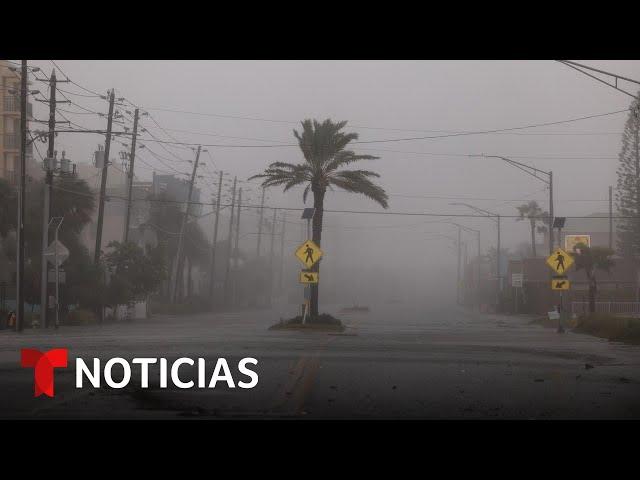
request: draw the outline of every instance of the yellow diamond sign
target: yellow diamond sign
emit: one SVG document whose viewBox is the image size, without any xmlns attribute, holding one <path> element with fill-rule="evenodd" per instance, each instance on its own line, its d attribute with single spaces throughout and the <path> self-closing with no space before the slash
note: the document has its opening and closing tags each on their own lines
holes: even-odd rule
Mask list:
<svg viewBox="0 0 640 480">
<path fill-rule="evenodd" d="M 319 261 L 323 254 L 323 251 L 311 240 L 307 240 L 295 250 L 295 255 L 307 269 L 311 268 L 318 261 Z"/>
<path fill-rule="evenodd" d="M 546 262 L 554 272 L 559 275 L 563 275 L 571 266 L 574 262 L 573 257 L 560 248 L 558 248 L 547 258 Z"/>
<path fill-rule="evenodd" d="M 300 273 L 299 279 L 300 283 L 305 284 L 317 284 L 318 282 L 319 276 L 318 272 L 302 271 Z"/>
</svg>

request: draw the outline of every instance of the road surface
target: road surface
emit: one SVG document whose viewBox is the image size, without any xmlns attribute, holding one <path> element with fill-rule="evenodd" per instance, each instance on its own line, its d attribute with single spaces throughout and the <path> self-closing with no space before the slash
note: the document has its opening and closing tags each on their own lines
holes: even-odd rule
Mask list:
<svg viewBox="0 0 640 480">
<path fill-rule="evenodd" d="M 369 313 L 338 314 L 339 306 L 324 306 L 348 325 L 345 333 L 332 333 L 267 330 L 282 317 L 292 316 L 295 306 L 259 311 L 159 317 L 129 324 L 82 327 L 63 327 L 57 331 L 26 330 L 22 335 L 0 331 L 0 418 L 212 418 L 483 419 L 487 418 L 528 419 L 640 419 L 640 348 L 575 333 L 557 334 L 555 330 L 531 324 L 528 318 L 481 314 L 455 307 L 407 307 L 399 305 L 372 305 Z M 223 356 L 233 366 L 242 357 L 258 358 L 259 384 L 253 389 L 228 388 L 224 385 L 211 389 L 160 389 L 151 369 L 149 389 L 140 389 L 137 371 L 125 389 L 95 388 L 75 389 L 75 356 L 86 359 L 120 357 L 206 358 L 210 363 Z M 19 366 L 20 347 L 41 349 L 69 347 L 70 368 L 55 371 L 55 398 L 33 396 L 33 371 Z"/>
</svg>

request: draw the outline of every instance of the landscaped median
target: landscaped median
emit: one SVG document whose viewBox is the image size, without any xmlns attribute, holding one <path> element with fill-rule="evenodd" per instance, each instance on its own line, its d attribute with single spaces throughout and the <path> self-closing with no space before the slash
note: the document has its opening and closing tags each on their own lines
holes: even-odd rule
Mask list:
<svg viewBox="0 0 640 480">
<path fill-rule="evenodd" d="M 586 334 L 610 340 L 632 344 L 640 344 L 640 318 L 627 317 L 605 314 L 582 315 L 575 319 L 565 319 L 563 322 L 564 326 L 570 328 L 573 332 Z M 558 324 L 558 320 L 550 320 L 547 316 L 533 320 L 531 323 L 553 328 L 557 328 Z"/>
<path fill-rule="evenodd" d="M 302 323 L 303 317 L 300 315 L 288 320 L 282 320 L 269 328 L 269 330 L 294 330 L 317 331 L 342 332 L 346 329 L 340 320 L 328 314 L 321 314 L 316 317 L 307 317 L 304 324 Z"/>
</svg>

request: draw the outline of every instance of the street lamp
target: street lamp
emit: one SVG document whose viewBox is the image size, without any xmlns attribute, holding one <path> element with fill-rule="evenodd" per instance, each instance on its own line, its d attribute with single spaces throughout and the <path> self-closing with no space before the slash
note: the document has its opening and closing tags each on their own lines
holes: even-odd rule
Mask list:
<svg viewBox="0 0 640 480">
<path fill-rule="evenodd" d="M 497 241 L 496 264 L 496 271 L 498 283 L 498 287 L 496 295 L 496 306 L 500 305 L 499 304 L 500 293 L 502 292 L 502 279 L 500 267 L 501 267 L 500 256 L 501 238 L 500 215 L 474 206 L 466 203 L 454 202 L 448 205 L 464 206 L 471 209 L 476 212 L 488 217 L 495 221 L 497 225 Z"/>
<path fill-rule="evenodd" d="M 547 172 L 526 164 L 498 155 L 489 155 L 482 154 L 478 155 L 469 155 L 473 157 L 496 158 L 504 161 L 512 165 L 539 180 L 549 186 L 549 253 L 552 254 L 554 242 L 552 225 L 554 217 L 553 186 L 553 172 L 551 171 Z M 548 178 L 542 178 L 537 175 L 544 175 Z"/>
</svg>

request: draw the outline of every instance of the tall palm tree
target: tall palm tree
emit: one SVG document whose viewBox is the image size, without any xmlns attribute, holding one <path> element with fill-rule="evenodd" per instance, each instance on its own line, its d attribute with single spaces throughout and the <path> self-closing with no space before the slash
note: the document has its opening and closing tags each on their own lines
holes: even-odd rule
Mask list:
<svg viewBox="0 0 640 480">
<path fill-rule="evenodd" d="M 388 208 L 388 197 L 384 189 L 372 182 L 371 177 L 380 177 L 377 173 L 366 170 L 343 170 L 339 168 L 361 160 L 374 160 L 380 158 L 370 155 L 359 155 L 347 149 L 349 143 L 359 138 L 357 133 L 346 133 L 342 131 L 348 121 L 342 121 L 335 123 L 328 119 L 321 123 L 316 120 L 307 119 L 301 122 L 302 132 L 293 131 L 303 155 L 304 162 L 297 164 L 278 162 L 273 163 L 262 173 L 249 178 L 264 178 L 262 187 L 284 186 L 283 192 L 297 185 L 306 184 L 303 194 L 303 199 L 305 203 L 310 190 L 313 194 L 315 211 L 312 223 L 312 239 L 319 247 L 321 243 L 324 201 L 326 191 L 334 186 L 349 192 L 362 194 L 376 202 L 384 208 Z M 318 316 L 318 284 L 311 285 L 310 313 L 313 318 Z M 317 262 L 311 269 L 316 272 L 320 270 Z"/>
<path fill-rule="evenodd" d="M 533 258 L 537 256 L 535 238 L 536 231 L 539 233 L 543 233 L 547 231 L 547 227 L 544 225 L 548 225 L 549 221 L 549 213 L 543 211 L 535 200 L 532 200 L 527 203 L 517 207 L 520 216 L 515 220 L 529 220 L 531 231 L 531 241 Z M 542 223 L 542 225 L 538 225 L 538 223 Z"/>
</svg>

